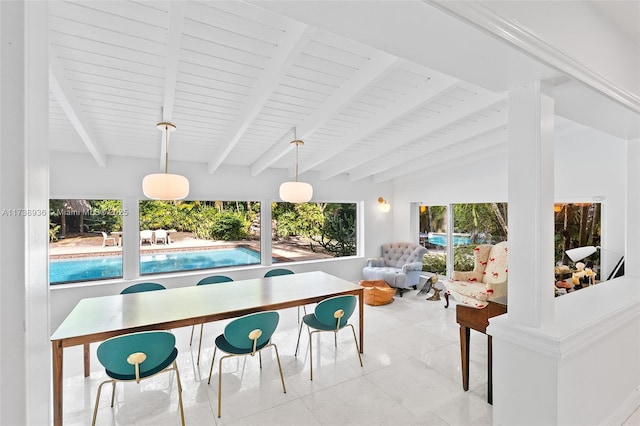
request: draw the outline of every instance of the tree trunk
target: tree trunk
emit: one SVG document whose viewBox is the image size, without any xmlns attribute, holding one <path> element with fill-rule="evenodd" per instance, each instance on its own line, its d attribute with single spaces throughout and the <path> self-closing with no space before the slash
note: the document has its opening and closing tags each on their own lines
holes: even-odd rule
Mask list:
<svg viewBox="0 0 640 426">
<path fill-rule="evenodd" d="M 66 234 L 66 212 L 63 212 L 60 217 L 61 219 L 61 229 L 60 234 L 63 236 L 67 235 Z"/>
<path fill-rule="evenodd" d="M 505 235 L 508 236 L 508 228 L 506 220 L 503 215 L 498 206 L 497 203 L 491 203 L 492 208 L 500 225 L 502 228 Z"/>
</svg>

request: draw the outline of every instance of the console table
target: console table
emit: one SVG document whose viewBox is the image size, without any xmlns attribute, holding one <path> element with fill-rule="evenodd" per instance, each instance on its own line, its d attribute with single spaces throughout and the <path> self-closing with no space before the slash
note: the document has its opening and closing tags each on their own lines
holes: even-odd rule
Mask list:
<svg viewBox="0 0 640 426">
<path fill-rule="evenodd" d="M 460 326 L 460 344 L 461 352 L 462 382 L 463 388 L 466 392 L 469 387 L 469 355 L 470 329 L 486 334 L 486 328 L 489 324 L 489 318 L 501 315 L 507 312 L 507 301 L 506 297 L 493 299 L 485 308 L 481 309 L 460 304 L 456 305 L 456 320 Z M 492 405 L 492 337 L 487 334 L 488 342 L 488 402 Z"/>
</svg>

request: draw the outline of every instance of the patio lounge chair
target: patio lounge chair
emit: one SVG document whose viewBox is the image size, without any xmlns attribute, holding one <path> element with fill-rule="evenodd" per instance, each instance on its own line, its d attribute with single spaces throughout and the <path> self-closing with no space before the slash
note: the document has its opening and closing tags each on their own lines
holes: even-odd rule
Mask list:
<svg viewBox="0 0 640 426">
<path fill-rule="evenodd" d="M 153 232 L 150 230 L 142 230 L 144 231 L 140 231 L 140 245 L 141 245 L 145 242 L 143 241 L 147 241 L 150 243 L 148 244 L 153 244 Z"/>
<path fill-rule="evenodd" d="M 154 237 L 154 244 L 158 244 L 159 240 L 163 242 L 163 244 L 168 244 L 168 232 L 163 229 L 159 229 L 154 231 L 155 236 Z"/>
<path fill-rule="evenodd" d="M 101 233 L 103 237 L 102 247 L 106 247 L 107 244 L 110 240 L 112 244 L 112 246 L 116 246 L 117 244 L 115 237 L 109 237 L 106 232 L 101 232 Z"/>
</svg>

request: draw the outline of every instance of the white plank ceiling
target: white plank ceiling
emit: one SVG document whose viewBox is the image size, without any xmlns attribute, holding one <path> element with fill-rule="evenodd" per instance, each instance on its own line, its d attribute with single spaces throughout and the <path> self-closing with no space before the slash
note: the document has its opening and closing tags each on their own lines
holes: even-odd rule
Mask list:
<svg viewBox="0 0 640 426">
<path fill-rule="evenodd" d="M 448 162 L 453 158 L 476 158 L 504 151 L 506 136 L 506 93 L 496 93 L 389 54 L 241 1 L 62 1 L 50 1 L 50 144 L 53 151 L 90 153 L 99 166 L 107 166 L 111 156 L 124 156 L 157 159 L 162 167 L 163 153 L 162 133 L 154 125 L 161 121 L 170 121 L 178 127 L 169 140 L 170 160 L 206 163 L 210 173 L 225 165 L 246 167 L 254 177 L 269 168 L 287 169 L 293 175 L 292 128 L 305 143 L 299 150 L 300 173 L 315 171 L 324 179 L 346 173 L 352 181 L 369 177 L 379 182 L 406 177 L 425 167 Z"/>
</svg>

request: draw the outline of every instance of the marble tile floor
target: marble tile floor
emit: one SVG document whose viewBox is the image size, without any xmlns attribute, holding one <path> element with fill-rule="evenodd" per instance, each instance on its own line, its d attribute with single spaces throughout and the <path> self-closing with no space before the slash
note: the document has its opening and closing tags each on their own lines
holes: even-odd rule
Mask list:
<svg viewBox="0 0 640 426">
<path fill-rule="evenodd" d="M 363 367 L 359 366 L 352 335 L 348 329 L 339 333 L 337 350 L 330 332 L 314 335 L 314 381 L 309 381 L 308 336 L 303 329 L 300 354 L 294 356 L 298 329 L 296 308 L 282 310 L 278 329 L 271 340 L 278 346 L 287 390 L 283 393 L 273 349 L 266 349 L 263 354 L 263 367 L 260 371 L 257 357 L 238 357 L 224 360 L 223 366 L 222 416 L 217 418 L 218 354 L 210 385 L 207 384 L 215 337 L 222 332 L 226 321 L 205 324 L 200 365 L 196 365 L 198 326 L 195 333 L 193 345 L 189 345 L 190 327 L 172 330 L 177 338 L 178 362 L 182 384 L 186 425 L 456 425 L 491 425 L 493 408 L 487 402 L 487 341 L 482 334 L 472 331 L 471 341 L 470 390 L 464 393 L 461 384 L 458 325 L 455 321 L 455 305 L 445 309 L 443 301 L 428 301 L 416 291 L 409 291 L 389 305 L 373 307 L 365 304 L 365 333 Z M 110 384 L 103 387 L 96 425 L 180 425 L 175 376 L 166 372 L 138 384 L 130 383 L 117 385 L 115 406 L 110 408 Z M 91 348 L 91 376 L 85 379 L 82 373 L 82 347 L 64 349 L 64 425 L 90 425 L 98 384 L 107 378 L 95 356 L 96 343 Z M 640 425 L 640 415 L 637 411 L 624 425 Z M 351 321 L 358 328 L 355 314 Z"/>
</svg>

